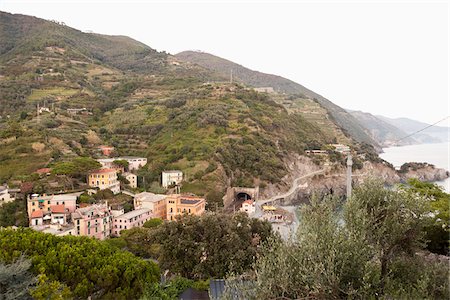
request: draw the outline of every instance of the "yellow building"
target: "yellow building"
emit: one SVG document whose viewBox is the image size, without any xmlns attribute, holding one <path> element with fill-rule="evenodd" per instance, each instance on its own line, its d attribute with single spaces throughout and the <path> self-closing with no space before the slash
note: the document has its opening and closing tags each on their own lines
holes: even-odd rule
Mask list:
<svg viewBox="0 0 450 300">
<path fill-rule="evenodd" d="M 167 207 L 167 220 L 174 220 L 176 216 L 184 214 L 200 215 L 204 213 L 205 209 L 205 203 L 206 205 L 205 199 L 200 197 L 183 195 L 178 194 L 169 195 L 166 199 Z"/>
<path fill-rule="evenodd" d="M 105 189 L 109 189 L 115 194 L 120 193 L 120 183 L 117 178 L 117 173 L 115 169 L 110 169 L 104 168 L 106 169 L 101 169 L 91 172 L 88 177 L 88 183 L 90 187 L 98 188 L 101 190 Z"/>
</svg>

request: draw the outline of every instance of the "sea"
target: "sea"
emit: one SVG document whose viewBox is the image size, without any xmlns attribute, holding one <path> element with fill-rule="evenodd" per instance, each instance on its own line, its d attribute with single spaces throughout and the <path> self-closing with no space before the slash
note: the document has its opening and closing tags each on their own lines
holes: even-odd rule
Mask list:
<svg viewBox="0 0 450 300">
<path fill-rule="evenodd" d="M 414 145 L 395 147 L 383 148 L 384 153 L 380 154 L 380 157 L 394 165 L 396 168 L 407 162 L 426 162 L 434 165 L 439 168 L 450 170 L 450 142 L 446 143 L 424 144 Z M 447 180 L 436 182 L 436 183 L 444 188 L 450 194 L 450 178 L 445 179 Z"/>
</svg>

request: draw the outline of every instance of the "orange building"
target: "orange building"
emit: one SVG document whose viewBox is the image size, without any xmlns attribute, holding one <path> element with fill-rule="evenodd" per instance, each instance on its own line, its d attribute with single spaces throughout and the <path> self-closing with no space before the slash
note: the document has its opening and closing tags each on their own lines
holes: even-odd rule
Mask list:
<svg viewBox="0 0 450 300">
<path fill-rule="evenodd" d="M 205 210 L 205 206 L 206 202 L 204 198 L 193 196 L 177 194 L 168 195 L 166 199 L 167 207 L 167 220 L 174 220 L 176 216 L 184 214 L 188 214 L 199 215 L 203 214 Z"/>
</svg>

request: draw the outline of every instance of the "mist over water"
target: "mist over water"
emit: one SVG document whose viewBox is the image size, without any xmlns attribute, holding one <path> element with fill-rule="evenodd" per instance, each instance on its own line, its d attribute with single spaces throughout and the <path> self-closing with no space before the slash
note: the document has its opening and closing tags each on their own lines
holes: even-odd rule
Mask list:
<svg viewBox="0 0 450 300">
<path fill-rule="evenodd" d="M 443 168 L 450 171 L 450 142 L 445 143 L 413 145 L 407 146 L 385 148 L 383 149 L 384 153 L 380 154 L 381 158 L 391 163 L 396 167 L 398 167 L 407 162 L 426 162 L 434 165 L 438 168 Z M 448 178 L 444 181 L 436 183 L 444 187 L 447 192 L 450 192 L 450 178 Z"/>
</svg>

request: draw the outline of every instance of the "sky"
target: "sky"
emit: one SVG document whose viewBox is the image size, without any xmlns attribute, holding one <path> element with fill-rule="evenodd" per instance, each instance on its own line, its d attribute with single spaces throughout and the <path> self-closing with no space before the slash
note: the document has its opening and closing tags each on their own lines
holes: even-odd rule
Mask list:
<svg viewBox="0 0 450 300">
<path fill-rule="evenodd" d="M 0 11 L 32 15 L 41 18 L 60 21 L 79 30 L 114 35 L 127 35 L 156 49 L 174 54 L 186 50 L 199 50 L 217 55 L 258 71 L 280 75 L 306 86 L 344 108 L 364 111 L 389 117 L 407 117 L 429 123 L 433 123 L 450 115 L 449 68 L 450 5 L 448 1 L 268 1 L 89 1 L 24 1 L 0 0 Z M 438 125 L 450 126 L 449 118 Z"/>
</svg>

